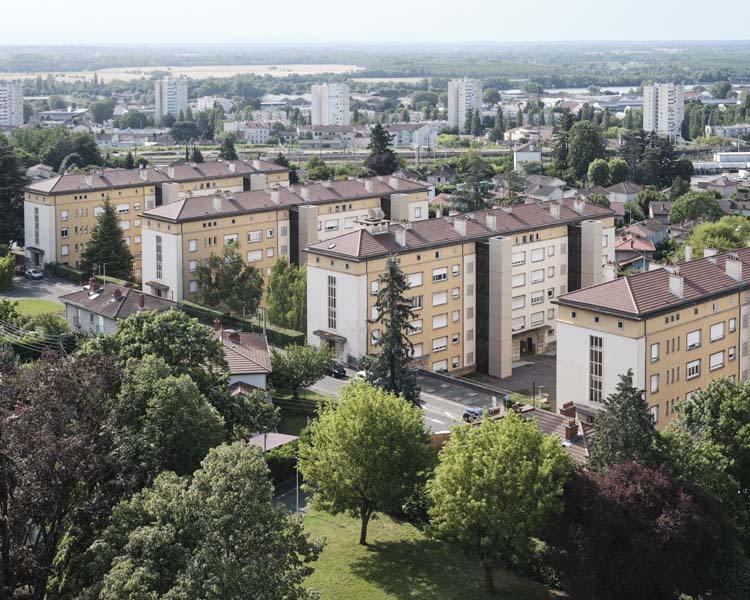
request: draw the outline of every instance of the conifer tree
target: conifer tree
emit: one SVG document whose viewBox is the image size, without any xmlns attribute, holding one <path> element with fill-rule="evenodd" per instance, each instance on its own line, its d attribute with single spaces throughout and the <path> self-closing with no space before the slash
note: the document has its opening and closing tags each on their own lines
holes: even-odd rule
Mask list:
<svg viewBox="0 0 750 600">
<path fill-rule="evenodd" d="M 103 203 L 103 210 L 97 218 L 97 223 L 92 232 L 91 237 L 81 257 L 81 269 L 92 274 L 97 267 L 110 276 L 126 279 L 132 278 L 133 258 L 125 241 L 117 213 L 108 196 Z"/>
<path fill-rule="evenodd" d="M 398 158 L 391 147 L 392 137 L 380 123 L 372 127 L 371 134 L 371 141 L 368 147 L 370 153 L 365 163 L 365 167 L 373 172 L 377 175 L 389 175 L 399 168 L 399 163 Z"/>
</svg>

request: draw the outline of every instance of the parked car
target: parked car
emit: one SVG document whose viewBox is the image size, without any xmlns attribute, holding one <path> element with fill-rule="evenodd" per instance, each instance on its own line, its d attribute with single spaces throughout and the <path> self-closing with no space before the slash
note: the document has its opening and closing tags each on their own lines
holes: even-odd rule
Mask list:
<svg viewBox="0 0 750 600">
<path fill-rule="evenodd" d="M 25 271 L 25 277 L 34 280 L 40 280 L 45 276 L 41 270 L 34 268 L 30 268 Z"/>
<path fill-rule="evenodd" d="M 366 381 L 367 379 L 367 372 L 363 370 L 355 373 L 354 378 L 355 381 Z"/>
<path fill-rule="evenodd" d="M 339 363 L 335 361 L 331 361 L 329 365 L 329 375 L 337 379 L 341 379 L 346 377 L 346 370 L 344 366 Z"/>
<path fill-rule="evenodd" d="M 467 408 L 464 412 L 462 417 L 465 422 L 472 422 L 481 419 L 483 415 L 483 410 L 481 407 L 473 406 Z"/>
</svg>

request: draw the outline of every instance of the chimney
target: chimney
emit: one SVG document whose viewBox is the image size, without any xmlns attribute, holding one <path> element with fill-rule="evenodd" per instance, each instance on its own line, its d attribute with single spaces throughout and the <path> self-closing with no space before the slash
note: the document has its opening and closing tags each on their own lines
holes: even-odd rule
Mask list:
<svg viewBox="0 0 750 600">
<path fill-rule="evenodd" d="M 670 273 L 669 278 L 669 291 L 674 295 L 680 298 L 684 298 L 684 279 L 679 270 L 680 269 L 675 268 L 673 272 Z"/>
<path fill-rule="evenodd" d="M 442 207 L 437 206 L 435 210 L 436 214 L 436 218 L 440 218 L 443 216 L 442 211 Z"/>
<path fill-rule="evenodd" d="M 585 200 L 580 198 L 574 198 L 573 205 L 573 207 L 574 211 L 582 215 L 585 213 Z"/>
<path fill-rule="evenodd" d="M 88 285 L 90 291 L 94 291 L 96 288 L 97 283 L 95 278 L 94 277 L 90 277 L 92 278 L 89 278 Z"/>
<path fill-rule="evenodd" d="M 559 413 L 563 416 L 565 416 L 571 419 L 576 419 L 576 409 L 575 405 L 572 401 L 566 403 L 560 408 Z"/>
<path fill-rule="evenodd" d="M 726 258 L 725 265 L 725 269 L 726 275 L 739 282 L 742 280 L 742 276 L 743 264 L 736 254 L 730 253 Z"/>
<path fill-rule="evenodd" d="M 301 188 L 300 189 L 300 194 L 303 200 L 307 201 L 308 199 L 309 201 L 309 190 L 306 184 L 303 184 Z"/>
<path fill-rule="evenodd" d="M 372 178 L 369 178 L 364 181 L 364 185 L 366 190 L 369 194 L 373 192 L 373 185 Z"/>
<path fill-rule="evenodd" d="M 685 245 L 684 249 L 685 255 L 685 262 L 689 262 L 693 260 L 693 249 L 691 245 Z"/>
<path fill-rule="evenodd" d="M 704 248 L 704 258 L 717 256 L 716 255 L 718 254 L 718 250 L 714 248 Z"/>
<path fill-rule="evenodd" d="M 399 182 L 398 178 L 394 177 L 389 177 L 389 186 L 394 189 L 399 189 Z"/>
<path fill-rule="evenodd" d="M 118 288 L 114 288 L 113 293 L 113 299 L 117 301 L 118 301 L 122 298 L 122 294 L 120 289 Z"/>
<path fill-rule="evenodd" d="M 241 339 L 240 341 L 240 332 L 236 330 L 227 330 L 226 333 L 228 334 L 228 338 L 231 342 L 240 344 Z"/>
<path fill-rule="evenodd" d="M 557 201 L 550 201 L 549 204 L 549 209 L 550 213 L 554 218 L 559 220 L 560 216 L 561 204 Z"/>
<path fill-rule="evenodd" d="M 466 236 L 466 221 L 462 218 L 455 218 L 453 221 L 453 225 L 456 232 L 460 235 L 464 237 Z"/>
<path fill-rule="evenodd" d="M 395 234 L 395 239 L 397 244 L 402 248 L 406 247 L 406 229 L 402 227 L 394 228 Z"/>
<path fill-rule="evenodd" d="M 217 332 L 221 331 L 221 322 L 218 318 L 213 321 L 214 331 Z"/>
<path fill-rule="evenodd" d="M 148 180 L 148 173 L 146 168 L 143 168 L 139 170 L 139 175 L 142 181 L 144 181 L 144 182 Z"/>
<path fill-rule="evenodd" d="M 85 185 L 90 188 L 91 186 L 92 188 L 92 175 L 90 174 L 86 174 L 85 177 Z"/>
<path fill-rule="evenodd" d="M 270 192 L 271 201 L 276 205 L 280 205 L 280 193 L 278 189 L 272 189 Z"/>
<path fill-rule="evenodd" d="M 255 159 L 255 160 L 252 161 L 252 166 L 255 170 L 259 170 L 261 169 L 260 160 Z"/>
<path fill-rule="evenodd" d="M 232 174 L 236 173 L 236 163 L 233 161 L 227 162 L 229 170 Z"/>
<path fill-rule="evenodd" d="M 603 272 L 603 276 L 604 282 L 614 281 L 617 278 L 616 273 L 615 265 L 610 261 L 605 265 Z"/>
<path fill-rule="evenodd" d="M 488 213 L 485 218 L 485 222 L 487 227 L 493 231 L 497 231 L 497 217 L 493 214 Z"/>
<path fill-rule="evenodd" d="M 565 437 L 566 441 L 571 441 L 577 436 L 578 432 L 578 423 L 574 420 L 570 420 L 565 426 Z"/>
<path fill-rule="evenodd" d="M 138 307 L 141 311 L 145 309 L 145 296 L 142 292 L 139 296 L 138 301 Z"/>
<path fill-rule="evenodd" d="M 222 209 L 222 200 L 221 196 L 217 195 L 216 194 L 213 198 L 213 209 L 220 212 Z"/>
<path fill-rule="evenodd" d="M 174 179 L 175 175 L 175 171 L 173 166 L 168 166 L 167 168 L 167 172 L 168 176 L 170 179 Z"/>
</svg>

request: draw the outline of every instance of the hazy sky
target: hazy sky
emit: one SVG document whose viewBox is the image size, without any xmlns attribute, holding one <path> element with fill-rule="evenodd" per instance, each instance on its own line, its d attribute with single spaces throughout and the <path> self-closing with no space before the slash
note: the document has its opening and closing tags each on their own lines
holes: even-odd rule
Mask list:
<svg viewBox="0 0 750 600">
<path fill-rule="evenodd" d="M 76 0 L 32 0 L 28 2 L 1 0 L 0 5 L 0 43 L 69 43 L 252 42 L 416 41 L 422 42 L 599 40 L 740 40 L 749 38 L 750 2 L 735 2 L 720 9 L 699 0 L 626 0 L 622 2 L 545 0 L 377 0 L 371 3 L 352 0 L 217 0 L 146 1 Z"/>
</svg>

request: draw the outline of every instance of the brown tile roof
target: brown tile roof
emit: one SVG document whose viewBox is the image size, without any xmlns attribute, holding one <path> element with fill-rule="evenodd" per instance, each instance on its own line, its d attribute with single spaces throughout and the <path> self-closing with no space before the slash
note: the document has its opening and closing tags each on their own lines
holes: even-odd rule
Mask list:
<svg viewBox="0 0 750 600">
<path fill-rule="evenodd" d="M 679 297 L 671 293 L 669 282 L 670 272 L 667 267 L 623 277 L 615 280 L 572 292 L 557 299 L 560 304 L 613 312 L 636 318 L 640 318 L 651 314 L 675 309 L 681 306 L 701 301 L 750 286 L 750 248 L 743 248 L 731 253 L 725 253 L 710 257 L 683 263 L 677 266 L 683 278 L 683 296 Z M 729 255 L 736 256 L 742 263 L 742 281 L 736 281 L 725 272 L 725 264 Z"/>
<path fill-rule="evenodd" d="M 631 236 L 626 238 L 620 238 L 615 242 L 615 251 L 655 252 L 656 249 L 654 243 L 645 238 Z"/>
<path fill-rule="evenodd" d="M 160 312 L 175 308 L 177 304 L 169 300 L 144 293 L 138 290 L 110 283 L 106 283 L 99 288 L 99 293 L 91 294 L 88 286 L 78 291 L 60 297 L 61 302 L 72 305 L 111 319 L 123 319 L 141 310 L 139 306 L 140 297 L 143 296 L 145 305 L 144 310 L 152 310 Z M 115 298 L 116 290 L 121 294 L 119 299 Z"/>
<path fill-rule="evenodd" d="M 611 193 L 628 194 L 639 193 L 642 189 L 642 187 L 636 184 L 629 182 L 620 182 L 622 183 L 615 184 L 606 188 L 607 192 Z"/>
<path fill-rule="evenodd" d="M 215 331 L 216 336 L 221 340 L 229 367 L 230 375 L 265 374 L 271 373 L 271 363 L 270 354 L 266 338 L 263 334 L 225 330 Z"/>
</svg>

